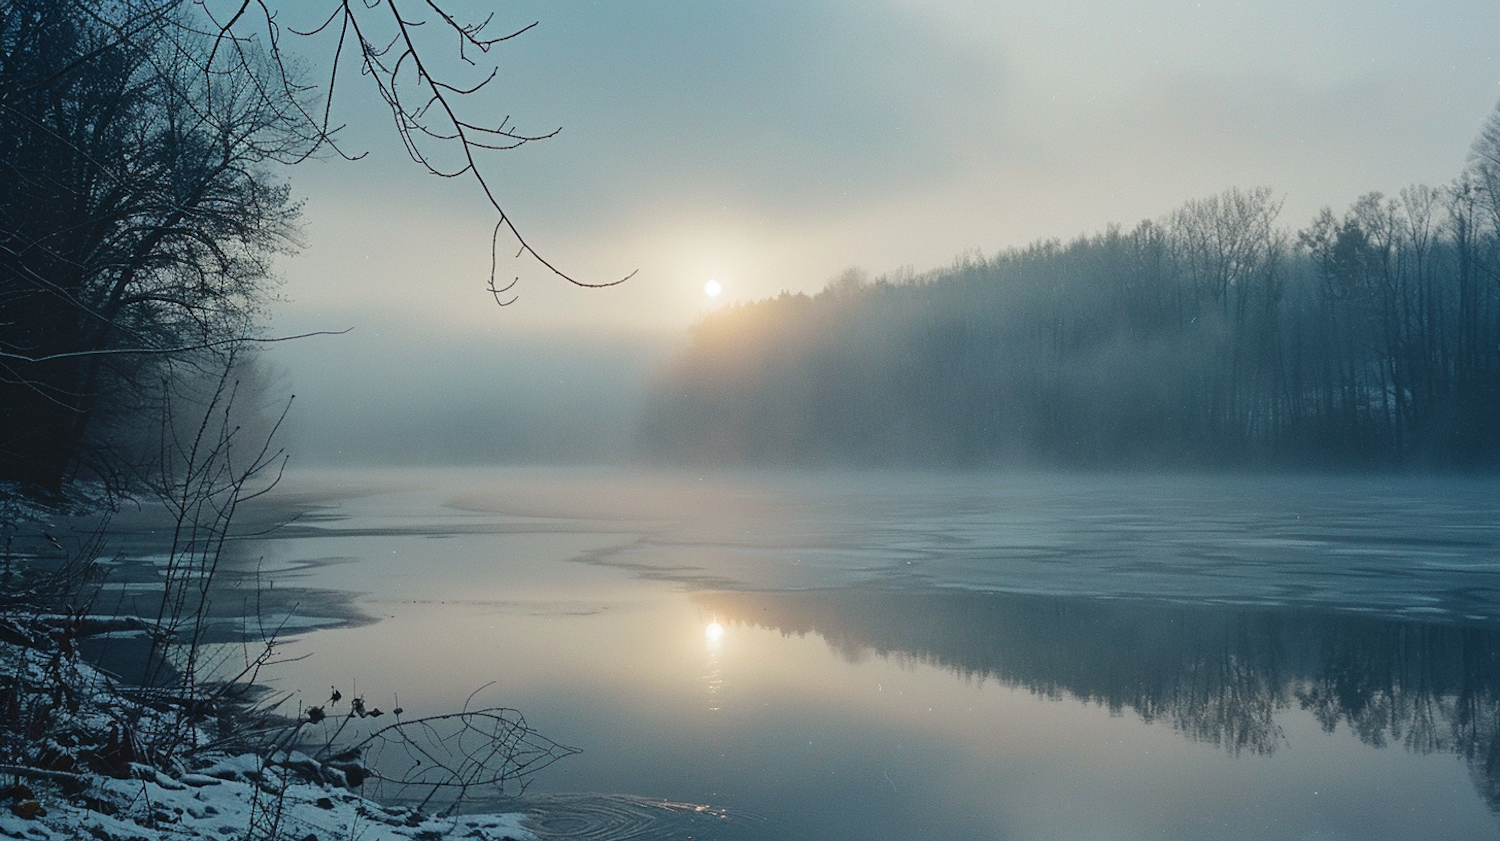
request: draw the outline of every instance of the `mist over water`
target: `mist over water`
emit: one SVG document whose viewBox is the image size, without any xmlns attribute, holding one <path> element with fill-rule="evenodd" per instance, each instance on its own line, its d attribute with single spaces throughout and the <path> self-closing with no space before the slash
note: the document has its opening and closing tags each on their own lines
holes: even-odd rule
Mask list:
<svg viewBox="0 0 1500 841">
<path fill-rule="evenodd" d="M 269 367 L 278 372 L 277 395 L 296 397 L 282 441 L 297 464 L 334 466 L 616 463 L 631 458 L 651 376 L 674 345 L 669 336 L 651 333 L 448 335 L 420 325 L 379 322 L 360 326 L 348 334 L 289 343 L 267 353 Z"/>
</svg>

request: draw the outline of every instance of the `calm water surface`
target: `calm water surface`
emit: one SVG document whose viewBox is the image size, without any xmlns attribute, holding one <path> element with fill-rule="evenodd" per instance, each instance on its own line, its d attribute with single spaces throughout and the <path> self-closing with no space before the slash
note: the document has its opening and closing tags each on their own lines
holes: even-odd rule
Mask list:
<svg viewBox="0 0 1500 841">
<path fill-rule="evenodd" d="M 279 666 L 276 683 L 316 705 L 334 688 L 409 716 L 480 703 L 518 707 L 540 732 L 583 751 L 544 770 L 513 808 L 531 808 L 541 838 L 856 839 L 1479 839 L 1500 837 L 1500 483 L 1487 480 L 1173 477 L 902 473 L 792 474 L 505 469 L 501 470 L 294 473 L 279 490 L 280 503 L 305 510 L 295 523 L 240 545 L 278 586 L 354 591 L 371 624 L 305 633 L 284 648 L 307 658 Z"/>
</svg>

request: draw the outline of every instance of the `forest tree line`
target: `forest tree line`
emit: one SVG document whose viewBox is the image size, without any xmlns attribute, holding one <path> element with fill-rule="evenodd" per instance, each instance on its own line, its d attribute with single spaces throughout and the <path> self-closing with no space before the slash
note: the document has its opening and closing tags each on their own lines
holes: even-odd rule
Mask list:
<svg viewBox="0 0 1500 841">
<path fill-rule="evenodd" d="M 1482 129 L 1463 174 L 1444 187 L 1413 186 L 1391 196 L 1371 192 L 1340 214 L 1327 208 L 1298 231 L 1279 225 L 1280 201 L 1270 188 L 1231 191 L 1186 203 L 1164 218 L 1066 241 L 1048 240 L 987 257 L 969 256 L 933 273 L 874 279 L 850 269 L 816 295 L 791 294 L 726 308 L 705 318 L 657 386 L 643 430 L 643 444 L 658 457 L 747 463 L 1134 466 L 1493 466 L 1500 458 L 1500 113 L 1498 108 Z"/>
</svg>

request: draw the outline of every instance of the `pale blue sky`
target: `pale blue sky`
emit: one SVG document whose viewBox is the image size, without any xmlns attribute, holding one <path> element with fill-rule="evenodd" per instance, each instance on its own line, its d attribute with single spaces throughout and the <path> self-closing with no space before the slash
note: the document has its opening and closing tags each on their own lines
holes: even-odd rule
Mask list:
<svg viewBox="0 0 1500 841">
<path fill-rule="evenodd" d="M 499 4 L 502 22 L 541 25 L 499 49 L 505 109 L 522 128 L 563 128 L 557 138 L 496 157 L 489 170 L 516 219 L 537 247 L 568 270 L 597 281 L 640 269 L 629 284 L 602 292 L 575 291 L 523 260 L 501 268 L 521 278 L 519 304 L 504 312 L 487 305 L 489 213 L 467 185 L 420 178 L 382 135 L 389 123 L 350 99 L 351 138 L 374 152 L 366 162 L 304 165 L 292 173 L 294 188 L 307 199 L 309 248 L 284 264 L 283 326 L 345 326 L 398 320 L 461 333 L 681 329 L 705 310 L 704 281 L 720 279 L 726 301 L 815 288 L 852 264 L 877 274 L 907 265 L 924 272 L 966 251 L 998 249 L 1158 217 L 1184 201 L 1235 186 L 1269 185 L 1285 198 L 1284 224 L 1300 227 L 1325 203 L 1341 208 L 1363 192 L 1447 181 L 1461 170 L 1470 140 L 1500 98 L 1500 4 L 1490 0 L 1407 2 L 1215 2 L 1208 0 L 985 2 L 978 0 L 766 0 L 750 3 L 528 1 Z"/>
</svg>

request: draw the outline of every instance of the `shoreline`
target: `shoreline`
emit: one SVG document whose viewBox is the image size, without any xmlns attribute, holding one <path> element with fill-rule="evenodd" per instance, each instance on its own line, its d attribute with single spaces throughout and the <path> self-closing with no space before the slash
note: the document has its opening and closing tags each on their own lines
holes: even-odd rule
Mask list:
<svg viewBox="0 0 1500 841">
<path fill-rule="evenodd" d="M 268 742 L 262 755 L 216 750 L 147 762 L 133 740 L 171 725 L 171 713 L 128 701 L 134 692 L 157 692 L 117 678 L 140 672 L 151 644 L 140 630 L 161 602 L 161 565 L 175 525 L 169 513 L 145 502 L 109 515 L 41 515 L 31 529 L 20 519 L 14 526 L 50 543 L 63 558 L 87 551 L 91 541 L 102 540 L 97 563 L 104 575 L 89 601 L 89 614 L 64 625 L 78 627 L 62 638 L 21 602 L 0 613 L 0 621 L 13 631 L 0 637 L 0 695 L 9 700 L 6 730 L 121 734 L 120 748 L 70 749 L 66 740 L 42 749 L 42 758 L 12 755 L 23 743 L 9 737 L 0 768 L 9 784 L 0 787 L 0 835 L 37 841 L 62 841 L 88 835 L 103 841 L 209 839 L 265 831 L 273 822 L 276 837 L 319 838 L 359 837 L 373 841 L 409 841 L 453 834 L 489 841 L 534 841 L 523 812 L 499 812 L 443 818 L 370 795 L 330 766 Z M 257 644 L 256 624 L 277 629 L 284 642 L 314 630 L 354 627 L 379 620 L 357 606 L 360 592 L 295 585 L 300 569 L 262 570 L 262 559 L 242 550 L 254 540 L 360 495 L 388 492 L 388 487 L 343 491 L 324 489 L 266 495 L 237 511 L 213 577 L 200 645 Z M 48 551 L 29 552 L 7 543 L 7 566 L 47 563 Z M 37 691 L 76 700 L 50 710 L 28 702 Z M 246 692 L 268 691 L 253 675 Z M 298 718 L 284 718 L 291 733 Z"/>
</svg>

